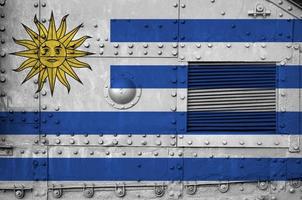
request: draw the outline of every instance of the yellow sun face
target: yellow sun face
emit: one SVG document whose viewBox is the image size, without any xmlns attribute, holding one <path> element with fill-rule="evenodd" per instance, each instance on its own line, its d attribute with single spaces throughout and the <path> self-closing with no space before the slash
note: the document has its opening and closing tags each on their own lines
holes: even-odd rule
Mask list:
<svg viewBox="0 0 302 200">
<path fill-rule="evenodd" d="M 27 50 L 13 53 L 15 55 L 29 58 L 23 62 L 20 67 L 13 71 L 19 72 L 27 69 L 31 69 L 24 80 L 23 83 L 37 75 L 38 77 L 38 87 L 37 92 L 40 92 L 44 85 L 47 78 L 52 96 L 54 91 L 57 78 L 67 89 L 69 93 L 70 89 L 70 85 L 66 76 L 66 74 L 76 80 L 82 83 L 73 68 L 87 68 L 91 69 L 88 64 L 78 60 L 77 57 L 82 57 L 93 54 L 92 53 L 75 49 L 82 45 L 89 36 L 84 36 L 78 39 L 74 40 L 73 39 L 82 25 L 80 25 L 66 34 L 67 25 L 66 22 L 67 15 L 62 18 L 61 23 L 57 30 L 53 14 L 52 12 L 48 29 L 40 22 L 35 15 L 34 21 L 38 30 L 38 34 L 23 24 L 26 31 L 32 39 L 30 40 L 17 40 L 13 38 L 14 42 L 27 48 Z"/>
</svg>

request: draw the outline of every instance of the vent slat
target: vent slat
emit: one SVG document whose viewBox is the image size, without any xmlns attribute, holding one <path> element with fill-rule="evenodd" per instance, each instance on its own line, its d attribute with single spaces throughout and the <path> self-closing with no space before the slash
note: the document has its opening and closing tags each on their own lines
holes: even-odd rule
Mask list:
<svg viewBox="0 0 302 200">
<path fill-rule="evenodd" d="M 276 67 L 272 65 L 210 65 L 206 66 L 198 65 L 189 66 L 188 75 L 188 103 L 187 128 L 188 132 L 205 132 L 209 133 L 238 132 L 254 133 L 267 132 L 275 132 L 276 128 L 276 94 L 275 90 L 276 84 Z"/>
</svg>

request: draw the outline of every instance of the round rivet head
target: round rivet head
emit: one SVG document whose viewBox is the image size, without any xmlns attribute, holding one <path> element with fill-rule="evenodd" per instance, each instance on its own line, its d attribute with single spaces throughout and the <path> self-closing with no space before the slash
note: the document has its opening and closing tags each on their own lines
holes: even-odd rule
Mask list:
<svg viewBox="0 0 302 200">
<path fill-rule="evenodd" d="M 15 191 L 15 196 L 17 199 L 21 199 L 25 197 L 25 191 L 23 190 L 19 190 L 19 189 Z"/>
<path fill-rule="evenodd" d="M 46 2 L 42 3 L 42 7 L 46 7 L 46 3 L 44 3 Z"/>
<path fill-rule="evenodd" d="M 34 3 L 34 7 L 38 8 L 36 7 L 38 7 L 38 3 Z"/>
<path fill-rule="evenodd" d="M 156 197 L 161 197 L 165 194 L 165 190 L 164 186 L 155 186 L 154 191 Z"/>
<path fill-rule="evenodd" d="M 289 191 L 290 193 L 294 193 L 295 191 L 295 189 L 294 188 L 290 188 Z"/>
<path fill-rule="evenodd" d="M 83 195 L 84 197 L 88 198 L 92 198 L 94 195 L 94 189 L 92 188 L 86 188 L 85 190 L 84 188 Z"/>
<path fill-rule="evenodd" d="M 63 190 L 61 189 L 54 189 L 52 193 L 54 198 L 57 198 L 55 199 L 61 198 L 63 194 Z"/>
<path fill-rule="evenodd" d="M 189 195 L 194 195 L 197 191 L 197 185 L 186 185 L 185 188 L 186 193 Z"/>
<path fill-rule="evenodd" d="M 5 28 L 2 24 L 0 27 L 0 31 L 3 31 L 1 32 L 5 31 Z"/>
<path fill-rule="evenodd" d="M 222 184 L 218 185 L 218 190 L 222 193 L 226 193 L 229 189 L 229 185 L 227 184 Z"/>
</svg>

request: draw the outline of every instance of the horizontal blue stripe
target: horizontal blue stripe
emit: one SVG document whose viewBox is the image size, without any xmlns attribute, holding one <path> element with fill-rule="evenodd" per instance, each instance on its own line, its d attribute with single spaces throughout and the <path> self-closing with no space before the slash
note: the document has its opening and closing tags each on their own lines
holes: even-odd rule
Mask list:
<svg viewBox="0 0 302 200">
<path fill-rule="evenodd" d="M 247 64 L 243 65 L 202 65 L 198 66 L 172 65 L 111 65 L 111 88 L 193 88 L 197 89 L 224 88 L 255 88 L 264 89 L 287 88 L 302 88 L 302 66 L 298 65 L 279 66 L 269 65 L 252 65 Z M 188 84 L 188 67 L 189 69 L 189 76 L 191 77 Z"/>
<path fill-rule="evenodd" d="M 183 128 L 185 127 L 184 120 L 176 122 L 178 115 L 185 116 L 185 113 L 177 112 L 41 112 L 41 125 L 40 129 L 43 134 L 175 134 L 177 131 L 177 123 L 183 123 Z M 26 126 L 14 123 L 8 120 L 0 121 L 0 134 L 36 134 L 37 132 L 35 125 Z M 16 113 L 11 114 L 11 118 L 17 117 L 23 113 L 14 112 Z"/>
<path fill-rule="evenodd" d="M 187 66 L 160 65 L 111 65 L 111 88 L 187 88 Z M 135 84 L 129 84 L 127 79 L 131 80 Z"/>
<path fill-rule="evenodd" d="M 111 34 L 111 42 L 174 42 L 178 41 L 185 42 L 302 42 L 302 20 L 296 19 L 213 19 L 183 19 L 179 20 L 175 19 L 111 19 Z"/>
<path fill-rule="evenodd" d="M 178 134 L 183 134 L 187 133 L 187 116 L 198 115 L 202 115 L 201 117 L 208 115 L 211 117 L 218 115 L 237 114 L 233 112 L 232 113 L 222 112 L 137 112 L 41 112 L 41 119 L 38 117 L 36 122 L 32 124 L 21 121 L 13 120 L 8 119 L 18 119 L 25 114 L 20 112 L 16 112 L 12 114 L 3 112 L 3 116 L 8 114 L 9 118 L 3 118 L 0 122 L 0 134 L 3 135 L 16 134 L 33 135 L 41 133 L 46 134 Z M 226 132 L 220 125 L 222 131 L 214 131 L 190 132 L 187 134 L 209 134 L 213 135 L 218 134 L 296 134 L 302 134 L 302 112 L 277 112 L 277 126 L 276 131 L 272 131 L 271 125 L 272 121 L 268 121 L 269 131 L 266 127 L 262 130 L 250 131 L 249 132 L 242 130 L 242 126 L 238 129 Z M 275 112 L 239 112 L 240 116 L 244 115 L 245 117 L 253 115 L 254 116 L 266 114 L 275 116 Z M 33 112 L 29 112 L 25 115 L 31 116 L 36 114 Z M 264 126 L 266 122 L 259 122 L 259 126 Z"/>
<path fill-rule="evenodd" d="M 279 180 L 302 179 L 302 158 L 47 158 L 0 158 L 0 181 L 29 181 L 34 180 L 67 181 L 166 181 L 173 180 L 196 181 L 232 181 L 247 180 L 251 181 L 266 180 Z"/>
</svg>

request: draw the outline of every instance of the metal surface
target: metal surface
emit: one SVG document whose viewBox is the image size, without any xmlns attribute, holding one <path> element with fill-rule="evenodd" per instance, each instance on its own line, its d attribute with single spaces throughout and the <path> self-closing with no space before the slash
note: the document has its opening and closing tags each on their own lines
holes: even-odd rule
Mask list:
<svg viewBox="0 0 302 200">
<path fill-rule="evenodd" d="M 301 58 L 302 11 L 295 1 L 279 0 L 143 0 L 82 0 L 0 0 L 0 199 L 67 199 L 143 199 L 272 200 L 285 199 L 292 200 L 301 199 L 302 161 L 302 75 Z M 25 62 L 29 57 L 42 62 L 37 68 Z M 246 71 L 226 70 L 240 65 L 252 67 Z M 35 76 L 27 77 L 28 81 L 21 83 L 31 70 L 37 70 Z M 198 111 L 203 115 L 196 120 L 191 114 Z M 241 117 L 253 113 L 249 119 Z M 19 53 L 28 48 L 27 54 Z M 24 29 L 23 24 L 33 30 Z M 200 70 L 206 66 L 208 71 Z M 71 67 L 64 65 L 65 60 Z M 217 115 L 217 111 L 226 113 Z M 216 71 L 223 68 L 222 73 Z M 194 123 L 198 130 L 193 129 Z"/>
</svg>

